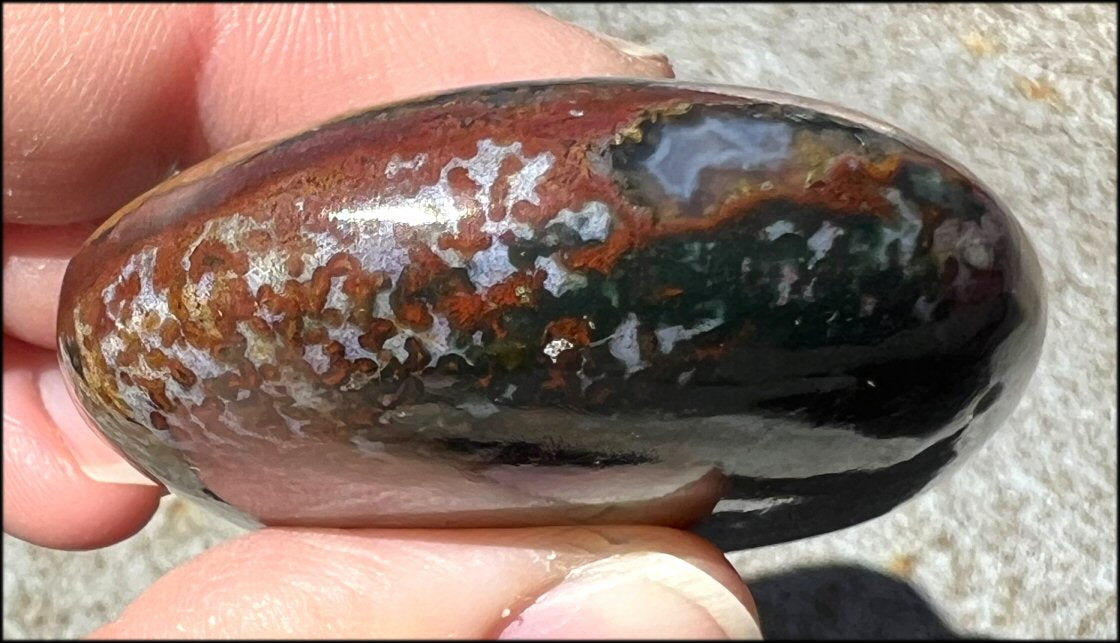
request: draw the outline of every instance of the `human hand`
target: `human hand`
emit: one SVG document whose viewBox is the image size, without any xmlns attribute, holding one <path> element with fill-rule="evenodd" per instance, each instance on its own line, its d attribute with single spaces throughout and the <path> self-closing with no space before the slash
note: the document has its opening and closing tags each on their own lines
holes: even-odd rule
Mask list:
<svg viewBox="0 0 1120 643">
<path fill-rule="evenodd" d="M 67 262 L 100 221 L 169 174 L 240 142 L 272 136 L 350 110 L 453 87 L 524 79 L 613 75 L 671 76 L 665 59 L 628 55 L 608 41 L 529 9 L 511 6 L 119 6 L 5 6 L 4 292 L 4 530 L 31 543 L 62 549 L 91 549 L 121 541 L 147 524 L 165 490 L 144 482 L 82 422 L 64 389 L 54 353 L 58 293 Z M 690 534 L 654 526 L 480 530 L 388 530 L 262 529 L 206 553 L 159 580 L 115 622 L 94 634 L 107 637 L 429 637 L 740 638 L 758 635 L 751 598 L 719 550 Z"/>
</svg>

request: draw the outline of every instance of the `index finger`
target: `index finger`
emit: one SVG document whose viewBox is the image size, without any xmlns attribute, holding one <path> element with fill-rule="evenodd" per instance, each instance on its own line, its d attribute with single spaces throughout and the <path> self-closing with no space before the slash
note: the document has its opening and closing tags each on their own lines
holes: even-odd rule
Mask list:
<svg viewBox="0 0 1120 643">
<path fill-rule="evenodd" d="M 4 7 L 4 219 L 5 223 L 56 224 L 102 219 L 177 168 L 188 166 L 219 150 L 321 120 L 344 111 L 453 87 L 536 78 L 617 75 L 671 75 L 665 59 L 627 55 L 604 39 L 526 7 L 503 5 L 217 5 L 21 5 Z"/>
<path fill-rule="evenodd" d="M 4 297 L 4 333 L 53 350 L 57 295 L 69 257 L 77 250 L 86 230 L 61 234 L 34 229 L 43 224 L 80 226 L 104 218 L 178 168 L 189 166 L 215 152 L 252 139 L 269 137 L 353 109 L 458 86 L 532 78 L 621 75 L 664 76 L 672 73 L 664 57 L 626 54 L 606 39 L 530 9 L 516 6 L 330 5 L 90 5 L 4 5 L 4 288 L 15 297 Z"/>
</svg>

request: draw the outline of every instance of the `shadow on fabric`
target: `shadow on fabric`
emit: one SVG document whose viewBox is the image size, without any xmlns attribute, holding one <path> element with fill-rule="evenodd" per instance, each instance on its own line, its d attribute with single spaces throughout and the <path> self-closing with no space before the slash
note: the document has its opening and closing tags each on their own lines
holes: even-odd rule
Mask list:
<svg viewBox="0 0 1120 643">
<path fill-rule="evenodd" d="M 859 567 L 838 565 L 798 569 L 789 572 L 746 580 L 758 606 L 764 639 L 870 639 L 874 640 L 941 639 L 974 639 L 983 638 L 953 631 L 921 593 L 903 580 Z"/>
</svg>

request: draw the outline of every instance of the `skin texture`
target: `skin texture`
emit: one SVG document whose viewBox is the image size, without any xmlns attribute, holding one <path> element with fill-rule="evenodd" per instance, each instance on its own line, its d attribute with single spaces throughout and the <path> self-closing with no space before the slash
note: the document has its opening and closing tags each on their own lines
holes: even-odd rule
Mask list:
<svg viewBox="0 0 1120 643">
<path fill-rule="evenodd" d="M 4 462 L 4 532 L 37 544 L 64 549 L 92 549 L 119 541 L 140 529 L 154 512 L 162 487 L 98 482 L 66 444 L 82 441 L 71 402 L 55 393 L 54 325 L 59 287 L 68 259 L 95 224 L 173 171 L 247 140 L 280 134 L 348 110 L 457 86 L 549 77 L 672 75 L 664 59 L 631 57 L 590 33 L 525 8 L 506 6 L 118 6 L 4 6 Z M 492 636 L 503 630 L 502 609 L 521 608 L 563 577 L 555 572 L 623 552 L 667 552 L 715 578 L 738 601 L 754 609 L 745 588 L 717 549 L 693 536 L 668 529 L 618 527 L 595 531 L 566 529 L 392 532 L 264 529 L 203 555 L 155 584 L 117 623 L 98 633 L 105 636 Z M 672 601 L 653 589 L 641 609 L 681 616 L 662 635 L 717 638 L 724 631 L 691 607 L 672 612 Z M 547 631 L 586 636 L 626 636 L 626 620 L 614 623 L 593 617 L 522 630 L 524 636 Z M 99 467 L 128 467 L 109 453 Z M 492 583 L 477 583 L 480 573 L 491 574 Z"/>
<path fill-rule="evenodd" d="M 708 544 L 691 535 L 666 529 L 616 527 L 559 529 L 410 531 L 272 529 L 261 531 L 209 551 L 160 580 L 126 610 L 119 621 L 96 632 L 95 638 L 213 637 L 227 635 L 254 638 L 305 636 L 403 638 L 492 638 L 507 628 L 540 595 L 553 588 L 570 568 L 629 552 L 665 552 L 687 561 L 732 589 L 738 599 L 754 607 L 733 569 Z M 670 603 L 666 607 L 678 615 L 658 637 L 724 638 L 704 616 Z M 627 605 L 622 597 L 606 597 L 605 604 L 624 624 L 634 618 L 657 618 L 652 605 Z M 593 629 L 590 622 L 567 624 L 573 636 L 592 637 L 642 634 L 641 630 L 618 631 L 610 620 Z M 536 631 L 517 631 L 518 637 L 536 638 L 545 632 L 539 623 L 524 624 Z"/>
</svg>

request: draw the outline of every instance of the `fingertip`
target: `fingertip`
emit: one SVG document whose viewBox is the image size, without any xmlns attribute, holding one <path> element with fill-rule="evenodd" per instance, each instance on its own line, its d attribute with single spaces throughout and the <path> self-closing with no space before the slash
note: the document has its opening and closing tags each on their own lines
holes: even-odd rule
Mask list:
<svg viewBox="0 0 1120 643">
<path fill-rule="evenodd" d="M 199 81 L 200 116 L 207 139 L 215 150 L 309 125 L 343 112 L 459 87 L 537 79 L 616 76 L 665 78 L 673 74 L 666 57 L 644 52 L 530 8 L 513 5 L 351 5 L 221 6 L 214 17 L 224 27 L 214 41 Z"/>
<path fill-rule="evenodd" d="M 54 350 L 56 346 L 56 317 L 62 281 L 71 258 L 97 227 L 92 223 L 81 223 L 52 227 L 11 224 L 4 224 L 3 265 L 3 333 L 39 347 Z"/>
<path fill-rule="evenodd" d="M 41 399 L 40 376 L 46 369 L 54 368 L 55 354 L 6 337 L 4 342 L 3 493 L 4 532 L 34 544 L 57 549 L 84 550 L 107 546 L 129 537 L 141 529 L 156 511 L 163 489 L 155 485 L 108 484 L 95 481 L 86 475 L 65 444 Z"/>
</svg>

